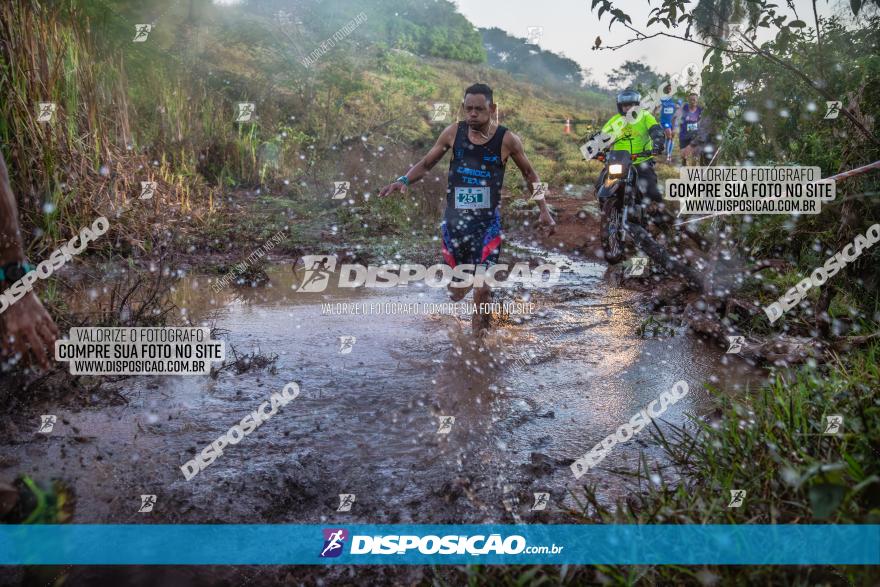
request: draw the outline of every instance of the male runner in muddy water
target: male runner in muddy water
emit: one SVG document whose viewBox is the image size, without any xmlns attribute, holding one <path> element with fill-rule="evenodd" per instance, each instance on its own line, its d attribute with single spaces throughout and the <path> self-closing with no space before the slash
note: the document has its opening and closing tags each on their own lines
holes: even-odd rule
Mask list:
<svg viewBox="0 0 880 587">
<path fill-rule="evenodd" d="M 493 101 L 493 92 L 489 86 L 477 83 L 466 89 L 462 104 L 467 120 L 449 125 L 426 155 L 404 175 L 380 190 L 379 196 L 383 197 L 397 191 L 405 193 L 408 185 L 419 180 L 440 161 L 449 149 L 454 149 L 448 173 L 446 209 L 441 227 L 444 261 L 452 267 L 464 264 L 488 267 L 497 262 L 502 241 L 500 213 L 501 192 L 506 164 L 509 157 L 513 159 L 532 191 L 540 180 L 525 154 L 521 139 L 505 127 L 497 124 L 497 106 Z M 545 200 L 536 199 L 540 209 L 539 222 L 550 236 L 555 230 L 555 223 L 549 212 Z M 474 303 L 477 308 L 490 301 L 491 288 L 486 284 L 474 289 Z M 488 315 L 478 312 L 471 317 L 474 334 L 478 335 L 487 327 Z M 471 287 L 452 287 L 451 283 L 448 290 L 453 301 L 461 300 Z"/>
</svg>

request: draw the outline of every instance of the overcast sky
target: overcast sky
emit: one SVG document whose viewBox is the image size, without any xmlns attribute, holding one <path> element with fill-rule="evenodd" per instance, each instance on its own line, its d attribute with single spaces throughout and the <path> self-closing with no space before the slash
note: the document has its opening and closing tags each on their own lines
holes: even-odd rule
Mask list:
<svg viewBox="0 0 880 587">
<path fill-rule="evenodd" d="M 601 24 L 589 9 L 590 0 L 454 0 L 461 13 L 477 26 L 486 28 L 497 27 L 516 37 L 527 37 L 529 27 L 544 27 L 538 45 L 543 49 L 564 55 L 590 70 L 593 80 L 605 86 L 608 73 L 628 59 L 649 64 L 656 70 L 666 73 L 680 71 L 689 63 L 696 63 L 701 66 L 704 49 L 691 43 L 667 38 L 658 38 L 635 43 L 615 51 L 591 51 L 595 38 L 600 35 L 604 45 L 615 45 L 632 37 L 631 32 L 617 23 L 609 29 L 609 17 L 604 14 Z M 651 7 L 646 0 L 618 0 L 616 4 L 630 14 L 634 26 L 644 32 Z M 795 9 L 802 20 L 809 25 L 813 22 L 812 0 L 794 0 Z M 838 0 L 818 0 L 817 4 L 820 16 L 828 15 L 849 3 Z M 779 0 L 778 4 L 784 9 L 786 0 Z M 661 30 L 661 26 L 655 25 L 651 31 Z M 660 3 L 654 0 L 653 7 Z"/>
</svg>

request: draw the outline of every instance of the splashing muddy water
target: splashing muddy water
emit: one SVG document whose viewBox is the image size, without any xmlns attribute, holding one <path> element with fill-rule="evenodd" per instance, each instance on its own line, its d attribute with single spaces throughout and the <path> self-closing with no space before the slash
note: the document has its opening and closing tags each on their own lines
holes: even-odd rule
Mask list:
<svg viewBox="0 0 880 587">
<path fill-rule="evenodd" d="M 226 369 L 217 377 L 134 377 L 112 384 L 127 404 L 70 410 L 61 404 L 40 406 L 17 419 L 17 432 L 0 447 L 0 457 L 7 467 L 23 463 L 38 478 L 62 477 L 72 485 L 77 496 L 76 523 L 141 521 L 251 523 L 264 522 L 465 523 L 551 520 L 560 510 L 578 507 L 572 492 L 585 483 L 597 483 L 603 499 L 611 502 L 625 491 L 608 469 L 635 468 L 642 452 L 652 465 L 663 465 L 662 453 L 645 430 L 628 442 L 615 446 L 600 466 L 576 481 L 568 466 L 680 379 L 688 382 L 691 391 L 664 414 L 659 427 L 685 424 L 688 413 L 702 416 L 713 409 L 713 399 L 701 383 L 710 381 L 723 392 L 733 393 L 755 385 L 762 374 L 687 335 L 682 327 L 662 338 L 640 338 L 636 330 L 646 316 L 639 308 L 639 294 L 609 285 L 602 265 L 520 246 L 517 254 L 528 259 L 538 256 L 564 267 L 559 283 L 551 288 L 498 292 L 495 299 L 535 304 L 533 313 L 498 317 L 492 332 L 479 343 L 470 337 L 470 317 L 422 312 L 427 306 L 449 302 L 444 290 L 411 284 L 389 289 L 328 289 L 320 294 L 294 291 L 298 279 L 288 264 L 271 267 L 268 286 L 256 288 L 230 286 L 214 294 L 207 276 L 186 276 L 176 285 L 175 302 L 195 324 L 215 325 L 226 332 L 227 352 L 277 354 L 276 372 L 255 369 L 239 374 Z M 302 393 L 278 413 L 188 482 L 179 467 L 291 381 L 297 381 Z M 52 435 L 35 435 L 28 424 L 39 414 L 57 414 L 59 423 Z M 153 515 L 137 514 L 141 494 L 158 495 Z M 549 492 L 551 501 L 545 512 L 530 511 L 534 492 Z M 340 493 L 355 495 L 351 511 L 339 513 Z M 339 313 L 355 304 L 382 314 Z"/>
</svg>

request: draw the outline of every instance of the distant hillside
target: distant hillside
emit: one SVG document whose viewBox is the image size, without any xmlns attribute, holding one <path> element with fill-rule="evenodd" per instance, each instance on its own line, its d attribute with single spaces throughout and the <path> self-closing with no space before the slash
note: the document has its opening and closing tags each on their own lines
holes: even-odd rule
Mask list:
<svg viewBox="0 0 880 587">
<path fill-rule="evenodd" d="M 49 9 L 37 0 L 10 0 L 2 9 L 23 23 L 17 44 L 6 46 L 2 59 L 11 92 L 0 97 L 0 135 L 17 193 L 30 196 L 19 204 L 26 224 L 36 225 L 48 239 L 95 216 L 121 192 L 128 193 L 146 179 L 159 180 L 163 214 L 209 213 L 232 190 L 243 187 L 270 190 L 302 210 L 335 210 L 326 192 L 335 180 L 351 180 L 351 195 L 361 199 L 409 167 L 432 144 L 443 125 L 455 121 L 464 88 L 478 80 L 494 86 L 502 122 L 522 136 L 529 155 L 544 180 L 554 185 L 587 182 L 588 170 L 578 151 L 579 141 L 610 113 L 611 102 L 604 95 L 579 88 L 575 77 L 561 85 L 556 77 L 567 69 L 553 66 L 546 75 L 512 74 L 488 63 L 479 32 L 446 1 L 335 0 L 293 1 L 269 0 L 226 6 L 204 0 L 140 2 L 133 0 L 68 0 Z M 436 176 L 412 189 L 412 205 L 439 200 L 444 172 L 438 168 Z M 36 125 L 32 104 L 39 99 L 57 102 L 56 125 Z M 434 103 L 449 103 L 452 111 L 445 121 L 431 121 L 430 112 Z M 254 116 L 245 123 L 234 120 L 238 103 L 254 103 Z M 145 42 L 133 42 L 137 23 L 153 24 Z M 398 215 L 415 223 L 431 219 L 432 210 Z M 508 188 L 518 192 L 522 180 L 516 172 L 507 174 Z M 119 225 L 120 236 L 133 237 L 139 229 Z M 33 245 L 46 250 L 53 244 L 47 240 Z M 577 121 L 565 134 L 565 119 Z M 548 54 L 543 62 L 556 63 Z"/>
</svg>

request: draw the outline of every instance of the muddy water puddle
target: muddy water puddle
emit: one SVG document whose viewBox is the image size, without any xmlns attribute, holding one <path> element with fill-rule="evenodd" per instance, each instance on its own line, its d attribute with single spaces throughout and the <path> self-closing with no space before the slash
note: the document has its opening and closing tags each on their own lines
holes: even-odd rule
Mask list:
<svg viewBox="0 0 880 587">
<path fill-rule="evenodd" d="M 635 331 L 646 315 L 639 309 L 639 294 L 607 284 L 604 266 L 520 246 L 518 256 L 540 256 L 565 267 L 558 285 L 548 289 L 516 289 L 497 294 L 497 300 L 533 302 L 534 313 L 502 320 L 480 344 L 472 341 L 469 317 L 425 312 L 427 306 L 449 302 L 444 290 L 416 285 L 386 289 L 336 289 L 304 294 L 291 288 L 300 281 L 288 264 L 269 269 L 270 285 L 258 288 L 230 286 L 215 294 L 207 277 L 187 276 L 176 285 L 175 301 L 193 323 L 218 327 L 236 352 L 278 356 L 274 369 L 225 370 L 216 377 L 134 377 L 109 385 L 128 403 L 73 411 L 58 403 L 15 418 L 14 436 L 0 447 L 5 474 L 24 469 L 40 478 L 62 477 L 75 488 L 78 523 L 149 521 L 250 523 L 261 522 L 461 523 L 564 520 L 552 513 L 530 512 L 534 492 L 551 493 L 549 512 L 577 505 L 570 492 L 585 483 L 598 483 L 603 499 L 611 501 L 623 493 L 619 480 L 603 470 L 636 466 L 641 451 L 651 463 L 662 463 L 662 454 L 645 430 L 628 443 L 617 445 L 599 467 L 576 481 L 567 464 L 585 453 L 680 379 L 689 382 L 690 392 L 662 416 L 668 424 L 684 425 L 688 414 L 704 415 L 713 409 L 713 399 L 700 383 L 710 381 L 724 392 L 733 393 L 757 384 L 761 374 L 680 331 L 662 338 L 641 339 Z M 188 482 L 179 467 L 292 380 L 300 385 L 301 395 Z M 38 435 L 28 428 L 37 414 L 55 413 L 60 417 L 52 435 Z M 158 495 L 153 515 L 137 513 L 141 494 Z M 341 494 L 355 495 L 350 512 L 338 512 Z M 340 313 L 339 309 L 356 307 L 368 313 Z"/>
</svg>

